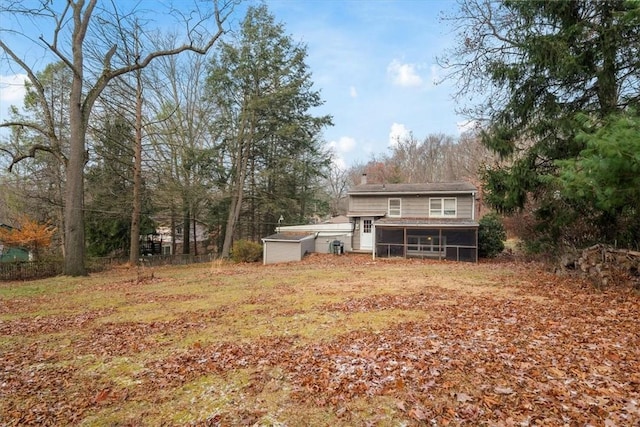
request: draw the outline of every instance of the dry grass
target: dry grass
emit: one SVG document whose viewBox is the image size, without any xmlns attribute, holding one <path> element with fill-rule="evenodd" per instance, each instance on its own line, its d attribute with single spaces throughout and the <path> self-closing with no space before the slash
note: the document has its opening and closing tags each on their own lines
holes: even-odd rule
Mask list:
<svg viewBox="0 0 640 427">
<path fill-rule="evenodd" d="M 560 282 L 534 265 L 449 263 L 412 260 L 373 261 L 367 256 L 338 257 L 314 255 L 302 263 L 271 266 L 230 264 L 218 261 L 207 265 L 164 267 L 145 272 L 123 269 L 83 278 L 56 278 L 24 283 L 0 283 L 0 424 L 149 425 L 337 425 L 485 424 L 490 425 L 531 422 L 535 425 L 551 425 L 558 421 L 603 422 L 607 419 L 637 421 L 640 413 L 632 405 L 638 400 L 639 361 L 638 330 L 619 332 L 621 326 L 637 327 L 638 297 L 632 294 L 604 295 L 567 280 Z M 581 381 L 592 399 L 609 399 L 602 412 L 592 411 L 579 420 L 571 410 L 561 413 L 577 383 Z M 585 362 L 563 362 L 564 348 L 585 349 L 598 347 L 603 354 Z M 551 380 L 535 390 L 549 400 L 535 400 L 533 382 L 549 378 L 551 367 L 563 373 L 567 391 Z M 619 381 L 614 395 L 586 387 L 605 375 Z M 581 322 L 595 319 L 597 309 L 601 318 L 596 322 L 598 341 Z M 489 351 L 513 355 L 513 359 L 495 360 Z M 606 355 L 615 350 L 619 363 L 612 367 Z M 562 328 L 563 317 L 573 315 Z M 610 299 L 624 298 L 614 305 Z"/>
</svg>

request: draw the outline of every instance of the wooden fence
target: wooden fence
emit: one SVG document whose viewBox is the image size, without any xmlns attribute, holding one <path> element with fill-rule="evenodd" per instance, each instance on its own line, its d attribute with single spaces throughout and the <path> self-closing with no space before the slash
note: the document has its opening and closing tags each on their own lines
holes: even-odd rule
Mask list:
<svg viewBox="0 0 640 427">
<path fill-rule="evenodd" d="M 0 262 L 0 281 L 15 281 L 40 279 L 60 275 L 63 273 L 63 261 L 44 261 Z M 207 262 L 214 260 L 216 255 L 210 254 L 196 256 L 192 255 L 161 255 L 147 256 L 140 258 L 140 265 L 149 266 L 174 265 L 182 265 Z M 93 273 L 108 270 L 116 266 L 126 264 L 129 259 L 117 258 L 92 258 L 87 260 L 86 266 L 88 273 Z"/>
</svg>

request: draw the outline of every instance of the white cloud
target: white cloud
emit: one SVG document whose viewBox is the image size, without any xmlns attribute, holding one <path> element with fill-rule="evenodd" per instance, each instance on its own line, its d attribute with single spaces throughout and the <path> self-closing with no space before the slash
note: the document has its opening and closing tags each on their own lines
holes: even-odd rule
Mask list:
<svg viewBox="0 0 640 427">
<path fill-rule="evenodd" d="M 346 136 L 341 136 L 337 141 L 333 140 L 327 143 L 328 148 L 333 152 L 333 162 L 335 166 L 346 171 L 347 167 L 347 163 L 343 155 L 351 151 L 355 148 L 356 144 L 356 140 L 354 138 Z"/>
<path fill-rule="evenodd" d="M 356 143 L 355 139 L 351 137 L 343 136 L 337 141 L 329 141 L 328 145 L 334 152 L 339 153 L 345 153 L 351 151 L 355 147 Z"/>
<path fill-rule="evenodd" d="M 460 135 L 466 133 L 466 132 L 470 132 L 478 129 L 480 125 L 478 121 L 476 120 L 468 120 L 464 121 L 461 121 L 456 123 L 458 132 Z"/>
<path fill-rule="evenodd" d="M 333 166 L 338 169 L 344 171 L 348 169 L 346 161 L 342 157 L 338 156 L 337 156 L 332 159 Z"/>
<path fill-rule="evenodd" d="M 24 98 L 25 92 L 24 83 L 27 79 L 27 74 L 15 74 L 13 75 L 0 75 L 0 102 L 3 108 L 7 107 L 12 104 L 17 104 L 21 105 Z"/>
<path fill-rule="evenodd" d="M 395 58 L 387 67 L 387 73 L 392 79 L 393 84 L 403 87 L 420 87 L 423 83 L 422 77 L 417 73 L 415 64 L 402 63 Z"/>
<path fill-rule="evenodd" d="M 402 124 L 396 123 L 394 122 L 391 126 L 389 137 L 389 146 L 393 147 L 397 145 L 399 141 L 409 137 L 411 132 Z"/>
<path fill-rule="evenodd" d="M 358 96 L 358 94 L 356 88 L 354 86 L 350 86 L 350 96 L 353 98 L 357 98 Z"/>
</svg>

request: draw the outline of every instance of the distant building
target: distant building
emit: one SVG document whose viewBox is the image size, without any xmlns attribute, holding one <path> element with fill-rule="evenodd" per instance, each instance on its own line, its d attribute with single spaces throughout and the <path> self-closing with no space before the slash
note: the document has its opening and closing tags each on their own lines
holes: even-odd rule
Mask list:
<svg viewBox="0 0 640 427">
<path fill-rule="evenodd" d="M 11 247 L 7 246 L 0 240 L 0 262 L 30 261 L 31 257 L 30 252 L 24 248 L 18 247 Z M 0 227 L 1 229 L 9 231 L 14 228 L 4 223 L 0 223 Z"/>
</svg>

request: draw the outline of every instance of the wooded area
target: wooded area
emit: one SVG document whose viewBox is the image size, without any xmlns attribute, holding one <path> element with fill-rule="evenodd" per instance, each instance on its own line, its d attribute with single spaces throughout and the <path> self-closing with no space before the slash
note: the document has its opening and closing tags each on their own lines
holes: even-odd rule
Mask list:
<svg viewBox="0 0 640 427">
<path fill-rule="evenodd" d="M 413 136 L 397 142 L 390 153 L 343 171 L 332 163 L 332 155 L 322 138 L 322 130 L 331 124 L 331 116 L 314 116 L 310 110 L 324 103 L 305 62 L 307 48 L 287 35 L 283 24 L 276 23 L 266 6 L 250 7 L 240 27 L 223 36 L 225 19 L 232 11 L 233 3 L 212 2 L 211 17 L 218 30 L 209 38 L 193 39 L 191 44 L 177 45 L 178 33 L 158 34 L 143 25 L 139 16 L 145 11 L 133 11 L 116 26 L 101 26 L 100 34 L 122 42 L 122 49 L 106 46 L 93 34 L 81 44 L 79 39 L 95 21 L 110 20 L 125 13 L 115 8 L 96 9 L 96 1 L 71 3 L 66 11 L 43 2 L 42 15 L 55 19 L 74 13 L 80 23 L 57 27 L 44 47 L 59 55 L 41 71 L 22 61 L 6 42 L 1 45 L 7 57 L 29 73 L 24 109 L 14 108 L 11 122 L 1 124 L 12 132 L 1 141 L 3 171 L 0 175 L 4 218 L 10 219 L 25 211 L 40 222 L 49 222 L 57 227 L 52 253 L 61 252 L 67 262 L 65 272 L 72 275 L 83 274 L 84 247 L 90 256 L 130 256 L 130 263 L 137 263 L 139 237 L 153 234 L 160 225 L 170 229 L 173 242 L 182 238 L 180 249 L 174 244 L 171 252 L 229 254 L 235 239 L 259 240 L 281 223 L 297 225 L 344 213 L 346 190 L 366 170 L 372 181 L 413 182 L 474 178 L 479 166 L 491 156 L 472 136 L 458 140 L 446 135 L 427 135 L 422 141 Z M 93 87 L 76 89 L 78 69 L 96 78 Z M 38 14 L 35 9 L 6 9 L 15 18 Z M 208 238 L 201 242 L 196 235 L 196 226 L 207 229 Z M 79 113 L 71 114 L 70 104 L 83 106 Z M 63 55 L 69 49 L 76 57 Z M 196 34 L 192 28 L 186 39 Z"/>
<path fill-rule="evenodd" d="M 458 34 L 458 43 L 439 60 L 459 87 L 458 100 L 475 98 L 476 102 L 463 104 L 464 113 L 481 123 L 483 144 L 501 157 L 501 162 L 491 165 L 483 173 L 485 201 L 499 212 L 510 214 L 526 211 L 532 221 L 527 241 L 528 247 L 538 252 L 555 254 L 601 242 L 635 250 L 640 249 L 640 217 L 637 200 L 640 195 L 640 19 L 640 3 L 621 0 L 530 2 L 479 0 L 463 0 L 457 12 L 445 19 Z"/>
<path fill-rule="evenodd" d="M 145 10 L 87 0 L 75 0 L 64 6 L 43 1 L 32 9 L 18 2 L 2 2 L 1 59 L 29 76 L 23 109 L 13 108 L 11 120 L 0 125 L 10 131 L 0 135 L 0 218 L 14 222 L 22 213 L 56 228 L 51 252 L 65 258 L 65 274 L 83 275 L 86 256 L 129 255 L 130 263 L 137 263 L 140 236 L 150 236 L 161 228 L 169 230 L 172 253 L 214 253 L 228 257 L 235 239 L 259 240 L 280 224 L 308 223 L 345 212 L 345 192 L 366 172 L 370 182 L 407 183 L 467 179 L 479 187 L 486 206 L 503 214 L 527 218 L 525 244 L 529 251 L 558 255 L 569 248 L 583 248 L 599 243 L 640 250 L 640 217 L 636 200 L 640 199 L 640 4 L 623 0 L 543 3 L 461 0 L 458 11 L 445 19 L 459 36 L 455 46 L 439 59 L 459 89 L 458 100 L 471 99 L 476 103 L 460 103 L 461 110 L 477 125 L 474 132 L 457 137 L 435 134 L 405 137 L 394 142 L 386 153 L 375 153 L 367 163 L 338 169 L 322 133 L 332 122 L 332 116 L 312 113 L 323 101 L 306 61 L 306 46 L 287 35 L 285 24 L 276 22 L 266 5 L 248 7 L 245 17 L 234 16 L 234 0 L 198 3 L 189 15 L 184 8 L 165 10 L 177 20 L 166 32 L 144 19 Z M 21 32 L 20 19 L 27 17 L 50 31 L 36 40 Z M 22 54 L 23 43 L 48 53 L 45 66 Z"/>
</svg>

